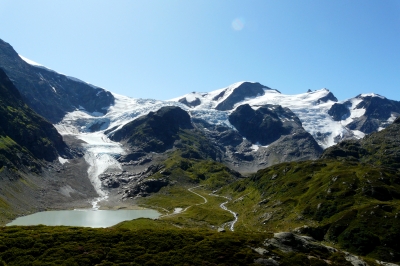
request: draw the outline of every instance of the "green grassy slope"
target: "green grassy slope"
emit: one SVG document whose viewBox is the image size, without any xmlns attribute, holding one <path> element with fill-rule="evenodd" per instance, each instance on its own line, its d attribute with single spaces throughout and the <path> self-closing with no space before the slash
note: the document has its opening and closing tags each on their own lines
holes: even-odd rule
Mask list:
<svg viewBox="0 0 400 266">
<path fill-rule="evenodd" d="M 398 222 L 400 210 L 400 180 L 399 173 L 395 170 L 370 166 L 364 164 L 339 162 L 326 160 L 320 160 L 316 162 L 286 163 L 265 169 L 247 179 L 236 182 L 223 189 L 220 193 L 232 196 L 235 200 L 227 206 L 241 215 L 237 227 L 242 230 L 273 231 L 288 231 L 303 226 L 309 226 L 299 231 L 307 233 L 317 239 L 336 243 L 343 248 L 361 255 L 368 255 L 383 259 L 399 260 L 400 250 L 395 240 L 400 236 L 400 223 Z"/>
<path fill-rule="evenodd" d="M 380 132 L 372 134 L 359 141 L 348 141 L 330 148 L 325 153 L 320 160 L 295 163 L 285 163 L 273 166 L 259 171 L 248 178 L 233 183 L 223 188 L 219 193 L 233 198 L 227 206 L 240 214 L 237 226 L 238 230 L 263 231 L 289 231 L 297 228 L 297 232 L 307 233 L 317 239 L 330 242 L 357 254 L 392 261 L 400 261 L 400 249 L 396 239 L 400 238 L 400 176 L 398 156 L 400 151 L 399 141 L 400 131 L 400 118 L 394 124 Z"/>
</svg>

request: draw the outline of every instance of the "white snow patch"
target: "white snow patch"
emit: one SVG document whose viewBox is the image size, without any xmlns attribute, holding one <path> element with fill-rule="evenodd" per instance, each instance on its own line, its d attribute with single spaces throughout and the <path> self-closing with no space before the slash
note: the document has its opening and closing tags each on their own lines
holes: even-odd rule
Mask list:
<svg viewBox="0 0 400 266">
<path fill-rule="evenodd" d="M 259 145 L 253 144 L 251 147 L 252 150 L 255 151 L 259 151 L 257 150 L 261 147 Z"/>
<path fill-rule="evenodd" d="M 36 66 L 42 67 L 44 66 L 40 64 L 21 55 L 18 55 L 22 60 L 31 65 Z"/>
<path fill-rule="evenodd" d="M 55 93 L 57 93 L 56 89 L 52 86 L 51 87 Z"/>
<path fill-rule="evenodd" d="M 387 120 L 389 123 L 393 123 L 396 119 L 398 117 L 393 114 L 391 114 L 391 117 Z"/>
<path fill-rule="evenodd" d="M 67 197 L 71 197 L 70 193 L 73 193 L 77 191 L 70 186 L 68 185 L 65 186 L 61 187 L 59 191 L 62 194 Z"/>
<path fill-rule="evenodd" d="M 175 208 L 173 214 L 178 214 L 182 212 L 183 210 L 183 208 Z"/>
<path fill-rule="evenodd" d="M 69 162 L 69 160 L 67 159 L 61 158 L 63 157 L 58 157 L 59 162 L 63 165 L 64 164 Z"/>
<path fill-rule="evenodd" d="M 386 99 L 387 98 L 378 94 L 372 93 L 367 93 L 365 94 L 361 94 L 360 96 L 364 98 L 365 97 L 378 97 L 382 99 Z"/>
<path fill-rule="evenodd" d="M 357 105 L 363 101 L 362 99 L 358 98 L 353 98 L 349 100 L 351 104 L 350 111 L 350 116 L 346 119 L 342 121 L 342 124 L 346 126 L 347 125 L 354 121 L 354 119 L 358 118 L 364 115 L 366 111 L 366 109 L 362 108 L 356 109 Z"/>
<path fill-rule="evenodd" d="M 192 94 L 187 94 L 185 98 L 186 98 L 187 102 L 191 103 L 192 102 L 196 101 L 198 98 L 196 93 L 190 93 Z"/>
<path fill-rule="evenodd" d="M 362 132 L 358 130 L 354 130 L 352 131 L 355 136 L 359 139 L 364 138 L 365 137 L 365 133 Z"/>
<path fill-rule="evenodd" d="M 56 73 L 61 74 L 61 73 L 55 71 L 40 64 L 35 62 L 35 61 L 29 59 L 20 55 L 18 55 L 21 59 L 32 66 L 36 67 L 37 68 L 52 72 Z"/>
</svg>

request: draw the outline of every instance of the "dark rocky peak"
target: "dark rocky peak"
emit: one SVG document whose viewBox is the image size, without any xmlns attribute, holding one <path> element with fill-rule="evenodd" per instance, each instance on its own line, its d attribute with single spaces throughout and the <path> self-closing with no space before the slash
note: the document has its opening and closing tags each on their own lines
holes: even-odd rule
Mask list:
<svg viewBox="0 0 400 266">
<path fill-rule="evenodd" d="M 211 100 L 216 101 L 218 100 L 224 96 L 227 90 L 226 88 L 225 90 L 224 90 L 217 95 Z"/>
<path fill-rule="evenodd" d="M 239 105 L 230 115 L 229 118 L 230 123 L 235 127 L 238 132 L 234 132 L 224 131 L 217 135 L 229 145 L 237 146 L 230 150 L 228 148 L 226 154 L 230 155 L 227 162 L 233 165 L 240 165 L 240 167 L 249 171 L 255 171 L 264 167 L 287 161 L 309 160 L 318 158 L 322 152 L 322 149 L 311 135 L 303 128 L 300 120 L 290 109 L 277 105 L 265 105 L 261 106 L 257 109 L 253 109 L 249 104 Z"/>
<path fill-rule="evenodd" d="M 266 114 L 274 114 L 278 116 L 278 117 L 284 124 L 290 122 L 290 123 L 294 123 L 301 127 L 302 126 L 302 122 L 300 120 L 289 108 L 280 106 L 281 105 L 263 105 L 265 106 L 261 106 L 258 110 L 263 113 Z"/>
<path fill-rule="evenodd" d="M 395 121 L 394 120 L 393 124 L 400 124 L 400 116 L 398 117 L 397 117 Z"/>
<path fill-rule="evenodd" d="M 232 91 L 229 96 L 217 105 L 215 109 L 223 111 L 230 110 L 232 109 L 234 105 L 247 98 L 252 98 L 266 94 L 264 90 L 271 90 L 271 88 L 265 86 L 258 83 L 247 82 L 243 82 Z M 228 88 L 223 91 L 216 97 L 212 100 L 218 100 L 223 97 L 224 97 L 227 92 Z"/>
<path fill-rule="evenodd" d="M 181 129 L 185 129 L 192 128 L 191 120 L 189 114 L 185 111 L 179 107 L 173 106 L 166 106 L 168 107 L 163 107 L 158 110 L 159 111 L 149 113 L 149 117 L 153 117 L 154 118 L 154 122 L 160 122 L 164 121 L 168 123 L 168 127 L 169 127 L 174 130 Z"/>
<path fill-rule="evenodd" d="M 352 104 L 348 101 L 347 101 L 343 103 L 337 103 L 333 104 L 329 110 L 328 109 L 328 114 L 332 117 L 334 121 L 339 121 L 347 119 L 350 115 L 350 108 Z"/>
<path fill-rule="evenodd" d="M 332 92 L 330 92 L 325 96 L 323 97 L 318 100 L 318 103 L 324 103 L 330 101 L 338 102 L 338 99 L 334 96 Z M 326 89 L 324 89 L 327 91 L 330 91 Z"/>
<path fill-rule="evenodd" d="M 138 150 L 142 150 L 146 152 L 162 152 L 172 147 L 175 140 L 179 139 L 178 134 L 180 130 L 193 128 L 189 114 L 185 111 L 178 107 L 172 106 L 159 108 L 159 110 L 140 117 L 127 124 L 109 135 L 110 139 L 117 141 L 123 141 L 130 144 L 133 147 Z"/>
<path fill-rule="evenodd" d="M 45 68 L 31 65 L 22 60 L 12 46 L 0 39 L 0 68 L 3 68 L 9 78 L 10 78 L 21 94 L 24 101 L 35 111 L 53 123 L 61 121 L 65 114 L 81 107 L 90 112 L 98 112 L 105 113 L 108 107 L 114 103 L 114 98 L 111 93 L 101 88 L 86 83 L 77 79 L 66 76 Z"/>
<path fill-rule="evenodd" d="M 178 100 L 178 102 L 182 103 L 189 107 L 195 107 L 201 104 L 201 100 L 197 97 L 193 96 L 195 97 L 190 97 L 188 100 L 188 97 L 185 97 Z M 195 94 L 194 91 L 193 94 Z"/>
<path fill-rule="evenodd" d="M 356 107 L 356 109 L 366 109 L 364 116 L 368 116 L 372 118 L 381 119 L 390 119 L 392 112 L 400 113 L 400 102 L 388 99 L 382 96 L 376 95 L 370 96 L 358 96 L 357 98 L 363 99 Z"/>
<path fill-rule="evenodd" d="M 384 128 L 391 124 L 394 120 L 393 117 L 398 117 L 400 114 L 400 102 L 398 101 L 390 100 L 382 96 L 381 96 L 375 94 L 371 95 L 360 95 L 356 97 L 363 100 L 358 103 L 355 109 L 365 109 L 365 113 L 360 117 L 351 122 L 347 127 L 352 130 L 359 130 L 367 134 L 377 131 L 380 128 Z"/>
<path fill-rule="evenodd" d="M 267 145 L 279 139 L 282 135 L 286 135 L 296 128 L 302 128 L 301 122 L 295 114 L 289 108 L 283 108 L 278 105 L 265 105 L 255 110 L 247 104 L 238 107 L 230 114 L 229 119 L 230 123 L 239 131 L 239 133 L 245 137 L 253 143 L 258 143 L 262 145 Z"/>
</svg>

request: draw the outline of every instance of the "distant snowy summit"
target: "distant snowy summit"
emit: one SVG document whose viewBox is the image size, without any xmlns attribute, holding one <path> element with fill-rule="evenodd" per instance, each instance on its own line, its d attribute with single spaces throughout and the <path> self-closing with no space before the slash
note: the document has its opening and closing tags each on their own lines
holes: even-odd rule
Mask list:
<svg viewBox="0 0 400 266">
<path fill-rule="evenodd" d="M 222 111 L 232 110 L 235 105 L 236 104 L 243 101 L 247 99 L 258 97 L 264 95 L 266 91 L 272 91 L 277 93 L 281 92 L 269 88 L 256 82 L 237 82 L 225 88 L 217 90 L 207 93 L 199 93 L 193 92 L 177 98 L 171 100 L 173 101 L 177 101 L 186 105 L 192 108 L 200 109 L 204 108 L 207 109 L 211 108 Z"/>
<path fill-rule="evenodd" d="M 230 112 L 234 110 L 239 106 L 246 104 L 250 105 L 255 110 L 267 104 L 278 105 L 288 108 L 296 114 L 301 121 L 303 126 L 317 141 L 321 147 L 326 148 L 335 144 L 344 139 L 355 138 L 362 138 L 366 134 L 383 129 L 395 120 L 396 117 L 400 115 L 400 102 L 387 99 L 381 95 L 372 93 L 368 94 L 361 94 L 353 98 L 339 102 L 332 92 L 327 89 L 323 89 L 295 95 L 286 95 L 277 90 L 268 87 L 256 82 L 238 82 L 225 88 L 206 93 L 201 93 L 193 92 L 171 100 L 176 101 L 184 104 L 192 110 L 198 110 L 211 109 Z"/>
</svg>

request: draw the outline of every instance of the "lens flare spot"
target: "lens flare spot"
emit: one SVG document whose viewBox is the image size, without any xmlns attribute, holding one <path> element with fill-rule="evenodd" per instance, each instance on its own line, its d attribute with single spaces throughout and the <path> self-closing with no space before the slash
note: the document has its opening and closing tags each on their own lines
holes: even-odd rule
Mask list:
<svg viewBox="0 0 400 266">
<path fill-rule="evenodd" d="M 245 24 L 244 19 L 242 18 L 237 18 L 232 21 L 232 28 L 237 31 L 239 31 L 243 29 Z"/>
</svg>

